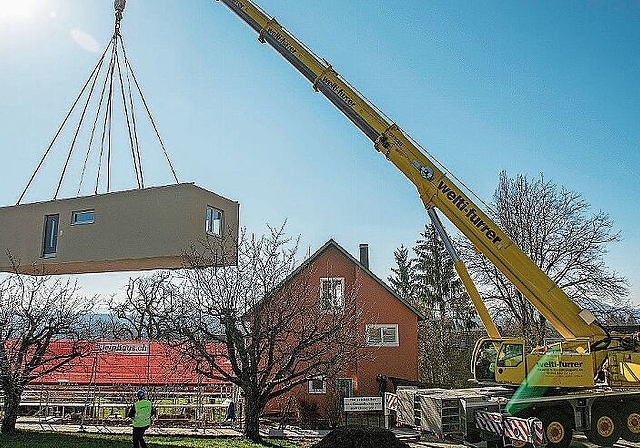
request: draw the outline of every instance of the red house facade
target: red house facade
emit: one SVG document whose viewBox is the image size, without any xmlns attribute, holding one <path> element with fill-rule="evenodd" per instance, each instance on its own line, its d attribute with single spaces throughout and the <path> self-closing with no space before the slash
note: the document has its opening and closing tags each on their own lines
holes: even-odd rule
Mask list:
<svg viewBox="0 0 640 448">
<path fill-rule="evenodd" d="M 290 282 L 304 270 L 313 272 L 311 282 L 317 286 L 317 300 L 310 306 L 334 307 L 344 303 L 345 294 L 354 294 L 356 307 L 361 310 L 357 333 L 365 343 L 362 355 L 353 361 L 349 367 L 334 378 L 309 378 L 308 382 L 297 387 L 283 399 L 270 403 L 269 409 L 273 411 L 283 408 L 283 403 L 292 397 L 300 402 L 315 403 L 322 414 L 344 396 L 378 396 L 384 390 L 392 392 L 392 378 L 413 381 L 418 380 L 418 321 L 423 320 L 425 316 L 400 297 L 368 268 L 368 247 L 361 244 L 359 261 L 333 240 L 329 240 L 289 277 Z"/>
</svg>

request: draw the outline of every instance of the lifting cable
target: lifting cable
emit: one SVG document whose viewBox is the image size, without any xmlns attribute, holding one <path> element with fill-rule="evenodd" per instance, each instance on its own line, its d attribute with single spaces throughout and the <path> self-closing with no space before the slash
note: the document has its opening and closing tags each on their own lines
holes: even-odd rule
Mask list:
<svg viewBox="0 0 640 448">
<path fill-rule="evenodd" d="M 111 39 L 54 136 L 19 198 L 16 205 L 20 204 L 25 195 L 74 111 L 87 91 L 86 97 L 52 200 L 56 200 L 60 191 L 89 108 L 92 102 L 98 81 L 105 66 L 104 80 L 97 101 L 97 109 L 89 135 L 89 140 L 86 153 L 84 157 L 77 194 L 80 195 L 90 156 L 97 138 L 96 133 L 100 133 L 94 194 L 98 194 L 103 164 L 105 164 L 106 192 L 110 192 L 111 184 L 112 136 L 114 96 L 119 88 L 127 129 L 132 161 L 138 188 L 144 188 L 144 180 L 134 101 L 133 85 L 140 98 L 162 150 L 175 182 L 179 182 L 174 168 L 132 67 L 127 57 L 123 39 L 120 33 L 120 25 L 127 0 L 115 0 L 115 29 Z"/>
</svg>

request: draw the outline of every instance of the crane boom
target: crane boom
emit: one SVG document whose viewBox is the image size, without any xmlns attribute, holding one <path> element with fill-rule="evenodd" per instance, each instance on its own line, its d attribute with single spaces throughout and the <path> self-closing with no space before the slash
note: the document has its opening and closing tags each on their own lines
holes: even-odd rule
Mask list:
<svg viewBox="0 0 640 448">
<path fill-rule="evenodd" d="M 372 141 L 376 150 L 382 153 L 414 184 L 425 207 L 434 207 L 440 210 L 475 246 L 486 257 L 497 267 L 564 338 L 589 338 L 594 341 L 607 337 L 605 331 L 590 319 L 583 319 L 577 304 L 573 301 L 453 182 L 422 152 L 414 141 L 344 80 L 340 76 L 329 63 L 315 55 L 282 26 L 250 0 L 219 0 L 258 33 L 259 40 L 270 45 L 303 75 L 312 85 L 315 90 L 321 93 Z"/>
<path fill-rule="evenodd" d="M 433 208 L 427 208 L 427 213 L 433 225 L 440 237 L 452 261 L 455 269 L 468 294 L 489 337 L 495 339 L 501 339 L 501 334 L 496 324 L 491 317 L 487 308 L 482 299 L 463 262 L 459 257 L 438 216 Z"/>
</svg>

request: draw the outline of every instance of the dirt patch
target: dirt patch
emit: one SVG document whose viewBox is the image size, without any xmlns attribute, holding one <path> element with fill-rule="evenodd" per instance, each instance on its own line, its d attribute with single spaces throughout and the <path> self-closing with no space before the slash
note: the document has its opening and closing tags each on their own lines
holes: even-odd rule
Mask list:
<svg viewBox="0 0 640 448">
<path fill-rule="evenodd" d="M 367 426 L 358 426 L 353 425 L 349 426 L 337 428 L 329 433 L 319 442 L 310 448 L 409 448 L 409 445 L 398 440 L 392 431 L 382 428 Z"/>
</svg>

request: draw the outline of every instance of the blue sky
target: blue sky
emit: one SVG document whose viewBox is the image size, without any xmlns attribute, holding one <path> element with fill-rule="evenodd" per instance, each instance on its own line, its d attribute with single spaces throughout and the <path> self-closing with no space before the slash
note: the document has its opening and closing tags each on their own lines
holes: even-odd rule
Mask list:
<svg viewBox="0 0 640 448">
<path fill-rule="evenodd" d="M 500 170 L 544 177 L 582 194 L 595 210 L 608 211 L 625 240 L 612 247 L 606 263 L 631 281 L 633 301 L 640 302 L 639 236 L 640 183 L 635 175 L 640 165 L 640 3 L 633 1 L 554 2 L 346 0 L 260 0 L 259 4 L 389 116 L 485 200 L 490 201 Z M 212 0 L 129 0 L 121 28 L 127 52 L 181 181 L 194 183 L 240 202 L 242 226 L 262 234 L 266 224 L 279 225 L 286 219 L 289 234 L 301 234 L 301 256 L 333 238 L 355 255 L 361 242 L 370 244 L 372 270 L 385 279 L 393 262 L 393 251 L 402 244 L 412 247 L 427 218 L 413 186 L 372 148 L 371 143 L 268 46 L 258 44 L 255 33 L 223 5 Z M 0 205 L 14 205 L 33 170 L 113 32 L 113 0 L 0 0 Z M 66 149 L 60 146 L 29 192 L 24 203 L 52 198 Z M 173 182 L 154 139 L 143 144 L 143 162 L 148 186 Z M 126 283 L 127 274 L 81 275 L 80 282 L 88 293 L 113 293 Z M 135 188 L 134 172 L 124 163 L 114 178 L 113 189 Z M 122 145 L 123 161 L 129 150 Z"/>
</svg>

